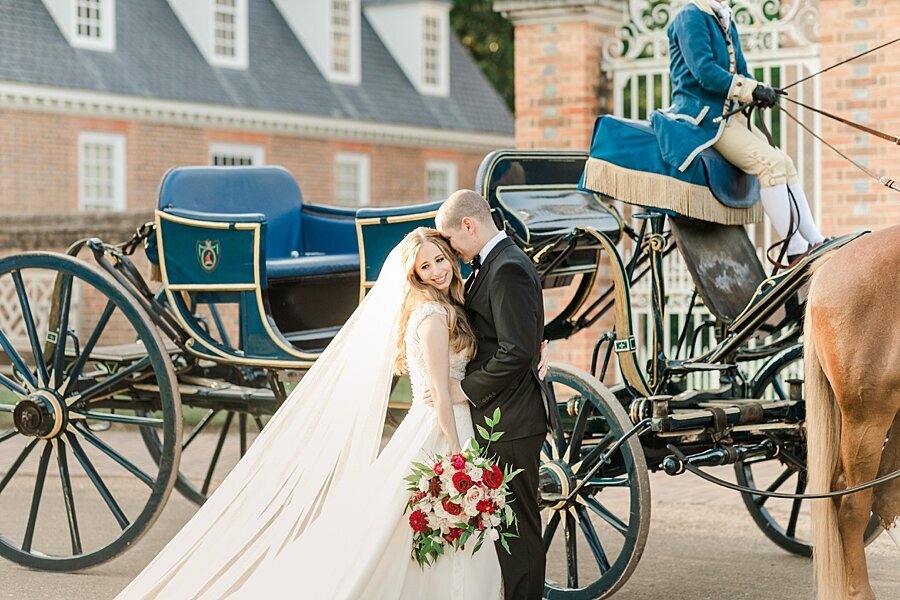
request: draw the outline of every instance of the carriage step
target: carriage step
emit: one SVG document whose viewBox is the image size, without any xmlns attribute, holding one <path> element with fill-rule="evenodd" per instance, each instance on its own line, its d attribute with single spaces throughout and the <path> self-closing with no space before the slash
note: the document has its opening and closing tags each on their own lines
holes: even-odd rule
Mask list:
<svg viewBox="0 0 900 600">
<path fill-rule="evenodd" d="M 132 362 L 147 356 L 147 352 L 143 344 L 139 342 L 104 346 L 96 346 L 91 353 L 91 359 L 97 361 L 120 362 Z M 182 351 L 176 344 L 167 338 L 163 338 L 164 346 L 170 356 L 178 354 Z M 75 347 L 71 343 L 67 345 L 66 352 L 66 358 L 76 358 Z"/>
<path fill-rule="evenodd" d="M 301 343 L 319 340 L 331 340 L 336 336 L 341 327 L 339 326 L 328 327 L 284 333 L 285 339 L 292 343 Z"/>
</svg>

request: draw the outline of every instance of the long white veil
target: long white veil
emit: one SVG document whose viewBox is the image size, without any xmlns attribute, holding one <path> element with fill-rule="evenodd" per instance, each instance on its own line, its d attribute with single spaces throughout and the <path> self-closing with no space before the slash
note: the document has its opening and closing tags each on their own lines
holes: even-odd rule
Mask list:
<svg viewBox="0 0 900 600">
<path fill-rule="evenodd" d="M 265 560 L 272 560 L 311 523 L 335 485 L 367 468 L 377 457 L 392 378 L 399 320 L 405 288 L 405 276 L 397 247 L 391 252 L 374 287 L 264 429 L 244 457 L 199 511 L 117 598 L 173 598 L 220 597 L 237 588 Z"/>
</svg>

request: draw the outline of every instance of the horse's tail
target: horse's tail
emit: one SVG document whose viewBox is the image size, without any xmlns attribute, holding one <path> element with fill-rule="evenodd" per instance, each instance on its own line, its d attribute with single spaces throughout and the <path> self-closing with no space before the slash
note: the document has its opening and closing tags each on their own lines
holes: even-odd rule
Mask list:
<svg viewBox="0 0 900 600">
<path fill-rule="evenodd" d="M 831 491 L 832 482 L 836 480 L 840 467 L 839 445 L 841 432 L 841 418 L 834 391 L 824 372 L 816 350 L 809 302 L 807 302 L 804 330 L 805 395 L 806 399 L 806 423 L 808 439 L 808 473 L 810 490 L 815 493 Z M 811 500 L 813 554 L 817 585 L 817 599 L 822 600 L 835 600 L 845 598 L 845 573 L 841 540 L 838 525 L 838 504 L 832 499 Z"/>
</svg>

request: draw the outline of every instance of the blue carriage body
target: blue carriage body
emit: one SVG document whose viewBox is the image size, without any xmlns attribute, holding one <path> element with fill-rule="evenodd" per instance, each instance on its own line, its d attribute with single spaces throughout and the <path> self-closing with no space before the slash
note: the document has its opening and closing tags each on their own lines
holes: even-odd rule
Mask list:
<svg viewBox="0 0 900 600">
<path fill-rule="evenodd" d="M 290 173 L 281 167 L 180 167 L 169 170 L 160 184 L 156 221 L 156 237 L 147 247 L 148 258 L 158 265 L 168 306 L 188 335 L 191 351 L 211 360 L 274 368 L 305 368 L 311 365 L 377 278 L 387 254 L 410 229 L 422 225 L 432 225 L 439 202 L 394 208 L 351 209 L 303 203 L 299 186 Z M 223 333 L 216 337 L 196 315 L 196 306 L 206 304 L 216 312 L 228 305 L 238 306 L 239 338 L 233 342 Z"/>
</svg>

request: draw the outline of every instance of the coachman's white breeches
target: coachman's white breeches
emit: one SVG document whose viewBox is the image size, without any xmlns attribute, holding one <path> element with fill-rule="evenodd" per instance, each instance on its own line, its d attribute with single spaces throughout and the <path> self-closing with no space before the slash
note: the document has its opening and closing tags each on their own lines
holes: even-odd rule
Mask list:
<svg viewBox="0 0 900 600">
<path fill-rule="evenodd" d="M 741 170 L 759 178 L 763 206 L 776 231 L 782 239 L 787 238 L 792 221 L 794 226 L 794 231 L 789 242 L 787 253 L 795 255 L 804 252 L 810 245 L 822 242 L 824 238 L 813 219 L 807 198 L 799 182 L 798 174 L 792 159 L 781 149 L 771 146 L 762 132 L 754 125 L 752 129 L 748 129 L 745 120 L 736 116 L 729 119 L 719 140 L 712 146 L 728 161 Z M 794 197 L 796 206 L 790 200 L 788 189 Z"/>
</svg>

